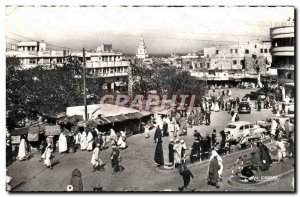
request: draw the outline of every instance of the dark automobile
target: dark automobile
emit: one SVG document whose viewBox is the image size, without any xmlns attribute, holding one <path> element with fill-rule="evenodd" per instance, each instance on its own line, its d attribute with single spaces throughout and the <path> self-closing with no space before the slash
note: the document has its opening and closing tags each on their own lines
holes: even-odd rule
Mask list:
<svg viewBox="0 0 300 197">
<path fill-rule="evenodd" d="M 249 113 L 250 115 L 251 111 L 251 108 L 249 102 L 248 102 L 242 101 L 244 102 L 240 102 L 238 108 L 238 113 Z"/>
</svg>

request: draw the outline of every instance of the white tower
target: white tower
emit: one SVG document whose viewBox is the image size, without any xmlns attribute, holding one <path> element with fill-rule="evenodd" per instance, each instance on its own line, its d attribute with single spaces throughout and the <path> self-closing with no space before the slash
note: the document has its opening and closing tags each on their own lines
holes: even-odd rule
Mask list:
<svg viewBox="0 0 300 197">
<path fill-rule="evenodd" d="M 140 59 L 143 59 L 148 58 L 148 55 L 145 43 L 143 37 L 141 37 L 139 45 L 137 50 L 136 57 Z"/>
</svg>

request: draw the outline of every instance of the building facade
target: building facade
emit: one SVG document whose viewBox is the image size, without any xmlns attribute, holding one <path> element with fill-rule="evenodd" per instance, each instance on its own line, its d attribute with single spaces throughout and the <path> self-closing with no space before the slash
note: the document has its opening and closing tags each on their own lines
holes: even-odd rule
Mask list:
<svg viewBox="0 0 300 197">
<path fill-rule="evenodd" d="M 295 65 L 294 48 L 295 44 L 294 27 L 294 22 L 291 20 L 281 24 L 277 24 L 276 27 L 270 28 L 270 36 L 272 43 L 272 48 L 271 52 L 272 56 L 272 67 L 277 69 L 278 78 L 278 82 L 280 87 L 282 91 L 282 100 L 285 101 L 288 97 L 294 99 L 295 97 L 295 88 L 294 84 L 295 76 L 294 69 Z"/>
<path fill-rule="evenodd" d="M 140 41 L 139 45 L 137 50 L 136 57 L 140 59 L 144 59 L 149 57 L 147 50 L 146 45 L 143 38 L 141 38 Z"/>
<path fill-rule="evenodd" d="M 268 74 L 270 69 L 272 60 L 270 52 L 271 48 L 271 43 L 267 41 L 263 42 L 252 42 L 242 43 L 234 45 L 217 46 L 206 48 L 204 48 L 204 59 L 203 57 L 196 68 L 191 71 L 192 75 L 201 78 L 206 78 L 207 80 L 222 81 L 234 80 L 249 79 L 257 79 L 259 73 L 263 75 Z"/>
<path fill-rule="evenodd" d="M 86 69 L 87 77 L 102 78 L 103 85 L 103 89 L 119 90 L 122 89 L 122 90 L 127 88 L 127 84 L 128 76 L 127 70 L 129 65 L 129 61 L 123 60 L 123 56 L 121 52 L 117 52 L 112 50 L 112 45 L 108 44 L 102 44 L 101 46 L 97 47 L 96 51 L 87 51 L 85 55 L 86 59 Z M 78 59 L 82 61 L 83 57 L 83 51 L 70 51 L 64 50 L 60 51 L 48 50 L 45 43 L 35 42 L 21 42 L 17 44 L 17 50 L 7 51 L 6 54 L 8 56 L 15 56 L 19 58 L 23 69 L 27 69 L 32 68 L 38 66 L 43 66 L 48 69 L 54 68 L 56 66 L 63 66 L 65 62 L 67 56 L 73 56 L 78 57 Z"/>
<path fill-rule="evenodd" d="M 50 68 L 54 66 L 62 66 L 65 60 L 66 54 L 67 56 L 67 51 L 65 50 L 60 50 L 56 51 L 52 50 L 47 50 L 46 45 L 46 43 L 38 42 L 20 42 L 16 44 L 18 45 L 16 50 L 7 51 L 6 54 L 8 56 L 15 56 L 19 58 L 20 60 L 21 65 L 23 69 L 27 69 L 35 67 L 40 65 L 41 66 L 46 66 L 44 67 Z"/>
</svg>

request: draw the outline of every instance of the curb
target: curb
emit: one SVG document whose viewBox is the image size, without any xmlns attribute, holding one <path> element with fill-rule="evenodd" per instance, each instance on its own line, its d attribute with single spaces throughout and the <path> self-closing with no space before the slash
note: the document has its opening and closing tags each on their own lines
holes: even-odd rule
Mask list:
<svg viewBox="0 0 300 197">
<path fill-rule="evenodd" d="M 252 149 L 250 148 L 247 149 L 238 151 L 225 155 L 221 156 L 222 159 L 225 158 L 246 152 L 250 151 Z M 207 159 L 205 160 L 200 162 L 190 163 L 187 164 L 187 167 L 191 167 L 190 168 L 200 165 L 209 163 L 209 159 Z M 162 169 L 158 167 L 155 167 L 156 170 L 160 172 L 174 172 L 174 169 L 173 168 L 167 169 L 168 168 Z M 264 145 L 269 145 L 275 143 L 273 142 L 269 142 Z"/>
<path fill-rule="evenodd" d="M 239 183 L 235 181 L 232 180 L 233 177 L 230 177 L 227 182 L 231 186 L 242 188 L 244 187 L 244 188 L 249 186 L 249 190 L 251 187 L 251 189 L 255 189 L 256 188 L 254 187 L 267 185 L 273 182 L 278 181 L 278 179 L 272 179 L 256 183 L 251 184 L 247 184 Z M 294 169 L 290 169 L 292 170 L 289 170 L 285 172 L 278 175 L 277 174 L 277 178 L 283 178 L 293 173 L 294 171 Z"/>
</svg>

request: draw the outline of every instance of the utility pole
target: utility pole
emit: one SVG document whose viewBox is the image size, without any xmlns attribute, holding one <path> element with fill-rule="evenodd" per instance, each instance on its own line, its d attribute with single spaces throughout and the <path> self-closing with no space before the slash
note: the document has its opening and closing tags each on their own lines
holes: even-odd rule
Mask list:
<svg viewBox="0 0 300 197">
<path fill-rule="evenodd" d="M 83 48 L 83 77 L 84 93 L 84 98 L 85 114 L 85 120 L 86 122 L 88 118 L 87 115 L 87 108 L 86 93 L 86 65 L 85 52 L 85 48 Z"/>
</svg>

